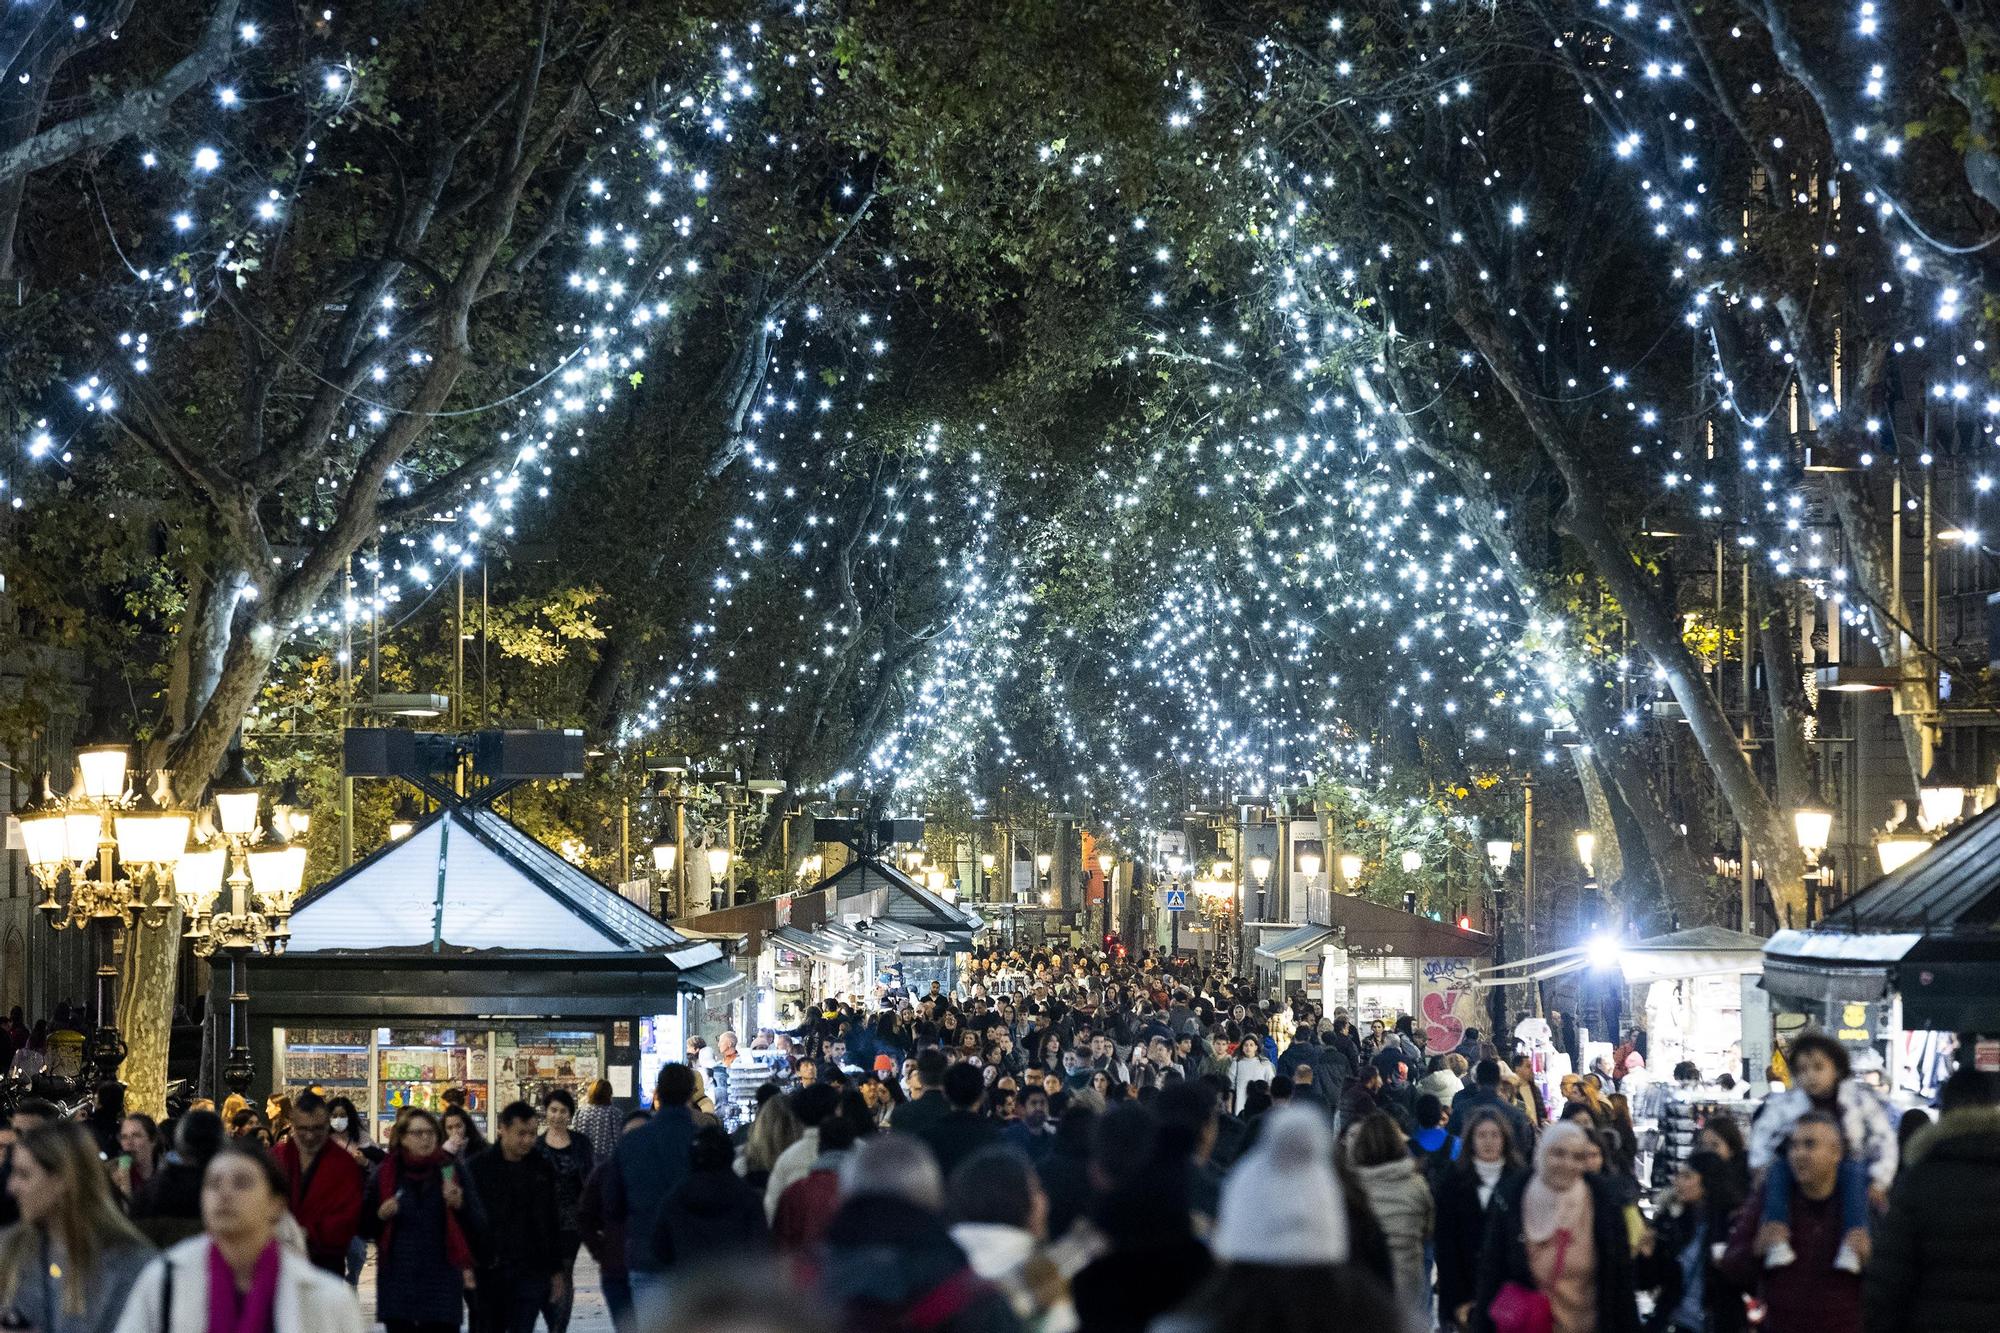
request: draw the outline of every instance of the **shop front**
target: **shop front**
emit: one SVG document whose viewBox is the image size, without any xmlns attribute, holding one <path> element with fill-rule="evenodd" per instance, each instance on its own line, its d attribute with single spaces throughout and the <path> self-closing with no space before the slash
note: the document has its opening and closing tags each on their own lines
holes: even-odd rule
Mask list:
<svg viewBox="0 0 2000 1333">
<path fill-rule="evenodd" d="M 1780 1028 L 1815 1025 L 1855 1048 L 1872 1048 L 1884 1055 L 1895 1091 L 1919 1097 L 1933 1092 L 1960 1034 L 2000 1035 L 2000 806 L 1980 813 L 1911 862 L 1875 882 L 1810 929 L 1779 931 L 1764 947 L 1763 983 Z"/>
<path fill-rule="evenodd" d="M 661 1062 L 683 1059 L 691 1016 L 738 1005 L 747 983 L 716 943 L 690 940 L 599 883 L 483 805 L 463 805 L 436 813 L 412 833 L 307 894 L 294 915 L 287 953 L 251 960 L 252 1046 L 263 1092 L 313 1089 L 354 1099 L 379 1138 L 408 1105 L 438 1109 L 455 1089 L 483 1125 L 493 1110 L 517 1099 L 535 1102 L 557 1087 L 579 1096 L 599 1077 L 627 1105 L 641 1103 Z"/>
<path fill-rule="evenodd" d="M 1485 988 L 1478 971 L 1492 957 L 1492 938 L 1352 895 L 1315 896 L 1314 908 L 1327 919 L 1292 928 L 1269 926 L 1252 953 L 1260 986 L 1274 1000 L 1303 993 L 1330 1013 L 1344 1008 L 1358 1024 L 1390 1022 L 1408 1013 L 1432 1050 L 1448 1050 L 1457 1045 L 1468 1027 L 1480 1026 Z"/>
</svg>

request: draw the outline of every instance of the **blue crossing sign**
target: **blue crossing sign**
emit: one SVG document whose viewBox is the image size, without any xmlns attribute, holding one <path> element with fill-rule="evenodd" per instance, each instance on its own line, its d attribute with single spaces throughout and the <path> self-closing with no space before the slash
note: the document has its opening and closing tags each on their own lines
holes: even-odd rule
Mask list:
<svg viewBox="0 0 2000 1333">
<path fill-rule="evenodd" d="M 1180 888 L 1167 888 L 1165 892 L 1165 909 L 1171 912 L 1180 912 L 1186 909 L 1187 890 Z"/>
</svg>

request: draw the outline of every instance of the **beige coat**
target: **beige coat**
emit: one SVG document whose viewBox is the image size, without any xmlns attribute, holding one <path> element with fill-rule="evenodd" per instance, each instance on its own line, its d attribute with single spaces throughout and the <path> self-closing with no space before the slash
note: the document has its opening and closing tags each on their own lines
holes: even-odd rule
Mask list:
<svg viewBox="0 0 2000 1333">
<path fill-rule="evenodd" d="M 115 1333 L 209 1333 L 209 1239 L 202 1234 L 175 1245 L 139 1275 Z M 363 1333 L 362 1315 L 355 1293 L 340 1279 L 317 1269 L 302 1255 L 281 1244 L 279 1280 L 274 1309 L 274 1333 Z M 163 1321 L 161 1309 L 165 1262 L 174 1266 L 171 1318 Z"/>
</svg>

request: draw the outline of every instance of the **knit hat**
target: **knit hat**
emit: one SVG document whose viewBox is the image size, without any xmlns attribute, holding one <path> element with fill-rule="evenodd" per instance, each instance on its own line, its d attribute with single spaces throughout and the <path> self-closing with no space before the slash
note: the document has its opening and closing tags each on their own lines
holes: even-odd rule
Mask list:
<svg viewBox="0 0 2000 1333">
<path fill-rule="evenodd" d="M 1318 1108 L 1285 1106 L 1266 1112 L 1257 1145 L 1238 1162 L 1225 1181 L 1211 1249 L 1218 1260 L 1289 1267 L 1345 1263 L 1350 1253 L 1345 1203 L 1332 1166 L 1334 1146 L 1326 1115 Z"/>
</svg>

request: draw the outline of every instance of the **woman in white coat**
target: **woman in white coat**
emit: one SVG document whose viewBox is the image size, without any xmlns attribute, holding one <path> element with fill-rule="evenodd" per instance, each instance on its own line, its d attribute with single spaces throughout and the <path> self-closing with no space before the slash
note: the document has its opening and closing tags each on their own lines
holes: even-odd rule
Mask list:
<svg viewBox="0 0 2000 1333">
<path fill-rule="evenodd" d="M 1233 1093 L 1233 1110 L 1240 1114 L 1246 1103 L 1250 1084 L 1259 1081 L 1269 1084 L 1276 1076 L 1276 1069 L 1266 1056 L 1260 1039 L 1253 1034 L 1245 1037 L 1240 1043 L 1231 1062 L 1230 1077 Z"/>
<path fill-rule="evenodd" d="M 271 1158 L 259 1149 L 231 1141 L 211 1161 L 203 1177 L 202 1208 L 204 1234 L 179 1243 L 146 1268 L 134 1286 L 115 1333 L 361 1333 L 363 1325 L 357 1298 L 342 1280 L 315 1267 L 302 1255 L 278 1239 L 280 1219 L 288 1216 L 286 1180 Z"/>
</svg>

